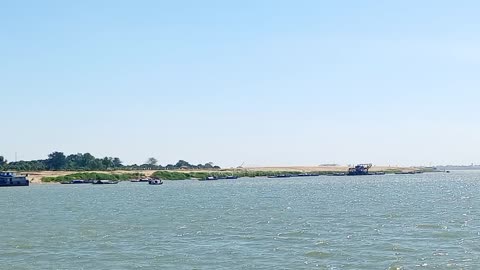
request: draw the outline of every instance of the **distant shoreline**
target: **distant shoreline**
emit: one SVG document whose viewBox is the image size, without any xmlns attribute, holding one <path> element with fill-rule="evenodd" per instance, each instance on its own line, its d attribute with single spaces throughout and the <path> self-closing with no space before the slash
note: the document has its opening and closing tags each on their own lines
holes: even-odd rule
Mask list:
<svg viewBox="0 0 480 270">
<path fill-rule="evenodd" d="M 270 166 L 267 167 L 253 167 L 229 168 L 214 170 L 162 170 L 159 172 L 172 173 L 194 173 L 198 174 L 205 173 L 219 174 L 224 173 L 244 173 L 248 174 L 249 172 L 257 174 L 258 173 L 286 173 L 290 172 L 321 173 L 327 173 L 348 172 L 348 166 Z M 41 180 L 45 177 L 59 177 L 77 173 L 87 173 L 87 171 L 24 171 L 19 173 L 28 175 L 28 178 L 32 183 L 39 184 L 47 183 Z M 419 171 L 417 170 L 425 171 L 425 167 L 410 167 L 378 166 L 374 166 L 369 170 L 372 172 L 384 172 L 389 173 Z M 150 177 L 160 170 L 138 170 L 132 171 L 128 170 L 114 170 L 112 171 L 88 171 L 88 173 L 101 173 L 114 174 L 137 173 L 141 173 L 146 177 Z"/>
</svg>

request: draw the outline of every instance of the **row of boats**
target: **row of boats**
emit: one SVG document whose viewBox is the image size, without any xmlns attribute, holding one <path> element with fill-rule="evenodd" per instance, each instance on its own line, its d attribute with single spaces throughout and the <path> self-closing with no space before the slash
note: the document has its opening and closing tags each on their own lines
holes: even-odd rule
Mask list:
<svg viewBox="0 0 480 270">
<path fill-rule="evenodd" d="M 407 174 L 421 174 L 424 172 L 422 171 L 404 171 L 400 172 L 395 172 L 394 174 L 404 175 Z"/>
<path fill-rule="evenodd" d="M 64 182 L 61 182 L 61 184 L 92 184 L 99 185 L 118 184 L 119 182 L 120 181 L 110 180 L 90 180 L 77 179 L 73 180 Z M 150 179 L 134 179 L 129 182 L 148 182 L 148 184 L 153 185 L 162 185 L 163 181 L 159 179 L 152 179 L 148 178 Z"/>
<path fill-rule="evenodd" d="M 387 173 L 383 172 L 367 172 L 369 173 L 362 174 L 346 173 L 337 173 L 327 174 L 330 176 L 347 176 L 364 175 L 384 175 Z"/>
<path fill-rule="evenodd" d="M 148 184 L 153 185 L 162 185 L 163 183 L 164 182 L 160 179 L 146 178 L 144 179 L 136 179 L 129 181 L 132 182 L 148 182 Z"/>
<path fill-rule="evenodd" d="M 107 180 L 88 180 L 76 179 L 74 180 L 61 182 L 61 184 L 118 184 L 119 181 Z"/>
<path fill-rule="evenodd" d="M 270 178 L 283 178 L 300 177 L 305 177 L 320 176 L 320 174 L 310 173 L 302 173 L 300 174 L 287 174 L 271 175 L 267 177 Z"/>
<path fill-rule="evenodd" d="M 61 182 L 61 184 L 92 184 L 99 185 L 118 184 L 120 181 L 110 180 L 88 180 L 76 179 L 71 181 Z M 307 177 L 320 176 L 320 174 L 312 173 L 303 173 L 299 174 L 283 174 L 266 176 L 269 178 L 284 178 L 303 177 Z M 161 179 L 145 178 L 140 179 L 133 179 L 129 181 L 136 183 L 142 182 L 147 182 L 151 185 L 162 185 L 163 181 Z M 227 179 L 238 179 L 238 176 L 231 175 L 229 176 L 208 176 L 202 179 L 199 179 L 199 181 L 207 181 Z M 407 172 L 397 172 L 394 174 L 414 174 L 423 173 L 420 171 L 411 171 Z M 343 173 L 333 173 L 327 175 L 331 176 L 347 176 L 353 174 Z M 385 172 L 372 172 L 362 175 L 385 175 Z M 27 183 L 22 185 L 28 185 L 28 181 Z M 1 186 L 1 180 L 0 183 Z"/>
<path fill-rule="evenodd" d="M 202 179 L 199 179 L 199 181 L 209 181 L 214 180 L 231 179 L 236 179 L 240 178 L 238 176 L 230 175 L 228 176 L 208 176 Z"/>
<path fill-rule="evenodd" d="M 381 171 L 376 172 L 355 173 L 349 172 L 337 172 L 328 174 L 324 174 L 324 175 L 329 176 L 345 176 L 366 175 L 384 175 L 387 173 L 382 171 Z M 299 177 L 320 176 L 320 174 L 308 173 L 304 173 L 306 174 L 283 174 L 268 176 L 268 178 L 284 178 Z M 403 175 L 408 174 L 420 174 L 424 172 L 420 171 L 407 171 L 403 172 L 396 172 L 392 174 L 399 174 Z"/>
<path fill-rule="evenodd" d="M 337 173 L 329 174 L 327 175 L 334 176 L 343 176 L 362 175 L 384 175 L 387 173 L 385 172 L 380 171 L 378 172 L 370 172 L 363 174 L 357 174 L 341 173 Z M 420 171 L 403 171 L 401 172 L 395 172 L 390 174 L 394 174 L 401 175 L 414 174 L 420 174 L 424 172 Z"/>
</svg>

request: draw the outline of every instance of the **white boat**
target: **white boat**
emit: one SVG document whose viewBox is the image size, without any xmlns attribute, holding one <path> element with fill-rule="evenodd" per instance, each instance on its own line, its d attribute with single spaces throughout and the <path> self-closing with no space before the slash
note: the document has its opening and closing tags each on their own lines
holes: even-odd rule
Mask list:
<svg viewBox="0 0 480 270">
<path fill-rule="evenodd" d="M 159 179 L 153 179 L 148 182 L 150 185 L 162 185 L 163 183 L 163 181 Z"/>
</svg>

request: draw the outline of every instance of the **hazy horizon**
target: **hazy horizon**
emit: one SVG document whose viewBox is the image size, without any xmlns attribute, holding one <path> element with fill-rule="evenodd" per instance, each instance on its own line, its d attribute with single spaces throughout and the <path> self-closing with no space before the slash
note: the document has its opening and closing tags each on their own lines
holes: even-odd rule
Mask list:
<svg viewBox="0 0 480 270">
<path fill-rule="evenodd" d="M 44 1 L 8 1 L 0 4 L 0 33 L 4 40 L 0 45 L 0 88 L 4 126 L 0 143 L 0 153 L 10 161 L 17 160 L 45 159 L 53 150 L 68 153 L 89 152 L 94 155 L 119 157 L 126 163 L 141 163 L 153 156 L 163 165 L 182 159 L 197 164 L 211 161 L 223 167 L 250 166 L 275 166 L 370 163 L 391 166 L 480 164 L 480 127 L 474 124 L 479 115 L 480 85 L 480 21 L 478 14 L 480 3 L 473 1 L 404 1 L 392 3 L 340 1 L 328 3 L 319 1 L 241 1 L 235 2 L 197 1 L 105 1 L 72 2 Z"/>
</svg>

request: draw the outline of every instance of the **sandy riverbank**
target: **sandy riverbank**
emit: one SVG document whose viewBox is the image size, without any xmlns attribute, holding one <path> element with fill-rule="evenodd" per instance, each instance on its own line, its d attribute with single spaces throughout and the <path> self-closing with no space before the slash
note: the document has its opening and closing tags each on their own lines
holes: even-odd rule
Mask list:
<svg viewBox="0 0 480 270">
<path fill-rule="evenodd" d="M 21 172 L 22 175 L 28 175 L 27 177 L 30 181 L 32 183 L 38 184 L 40 183 L 44 183 L 40 180 L 44 177 L 53 177 L 62 176 L 70 174 L 78 173 L 81 171 L 37 171 L 35 172 Z M 90 171 L 88 172 L 105 173 L 119 173 L 117 174 L 126 173 L 138 172 L 136 171 L 130 171 L 118 170 L 116 171 Z M 156 170 L 144 170 L 140 171 L 137 171 L 144 174 L 148 176 L 152 175 L 155 171 Z"/>
</svg>

